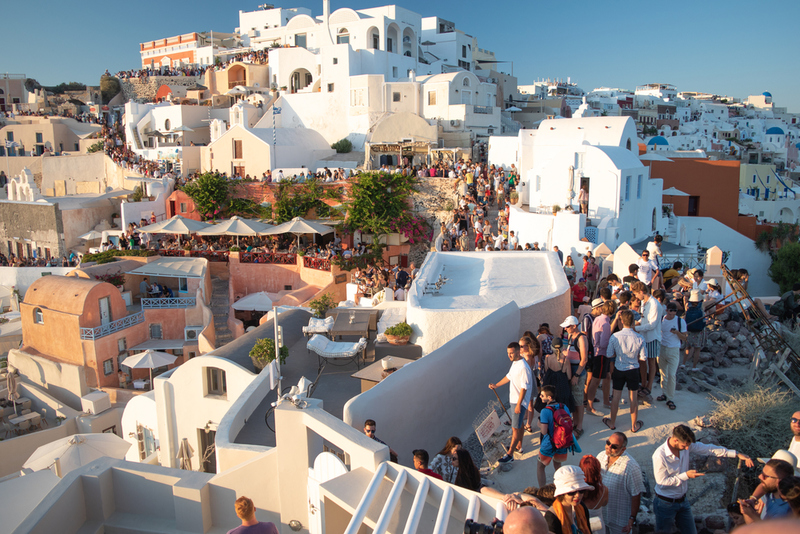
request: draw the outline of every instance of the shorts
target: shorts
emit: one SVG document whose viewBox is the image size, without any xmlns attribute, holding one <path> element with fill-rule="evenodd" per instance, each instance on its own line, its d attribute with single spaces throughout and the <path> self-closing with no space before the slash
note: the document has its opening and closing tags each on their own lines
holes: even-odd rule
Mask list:
<svg viewBox="0 0 800 534">
<path fill-rule="evenodd" d="M 607 377 L 613 363 L 613 359 L 600 355 L 592 357 L 591 368 L 593 379 L 604 379 Z"/>
<path fill-rule="evenodd" d="M 614 370 L 612 374 L 613 390 L 616 391 L 622 391 L 627 384 L 628 391 L 638 391 L 640 386 L 640 372 L 638 367 L 627 371 Z"/>
<path fill-rule="evenodd" d="M 571 390 L 575 403 L 575 407 L 582 407 L 583 405 L 585 384 L 586 382 L 586 371 L 585 368 L 581 377 L 579 377 L 577 384 L 573 385 L 571 379 L 570 382 Z M 579 364 L 572 364 L 573 376 L 574 378 L 575 374 L 575 370 L 578 368 Z"/>
<path fill-rule="evenodd" d="M 551 459 L 553 459 L 558 462 L 564 462 L 567 458 L 567 454 L 570 448 L 556 449 L 553 445 L 550 437 L 548 433 L 542 439 L 540 445 L 539 459 L 544 465 L 548 465 Z"/>
<path fill-rule="evenodd" d="M 514 410 L 515 405 L 512 405 L 510 414 L 511 416 L 511 423 L 512 429 L 520 429 L 524 426 L 524 422 L 526 418 L 527 412 L 527 406 L 523 405 L 521 407 L 521 411 L 518 415 Z"/>
<path fill-rule="evenodd" d="M 658 357 L 660 352 L 660 341 L 654 340 L 646 343 L 646 357 L 649 359 L 654 359 Z"/>
<path fill-rule="evenodd" d="M 697 332 L 688 331 L 688 336 L 686 342 L 686 347 L 697 348 L 703 348 L 705 345 L 705 330 Z"/>
</svg>

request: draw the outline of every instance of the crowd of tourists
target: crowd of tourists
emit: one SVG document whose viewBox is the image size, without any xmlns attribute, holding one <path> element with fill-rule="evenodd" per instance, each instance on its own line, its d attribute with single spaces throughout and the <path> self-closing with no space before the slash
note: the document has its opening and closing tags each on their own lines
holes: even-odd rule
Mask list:
<svg viewBox="0 0 800 534">
<path fill-rule="evenodd" d="M 226 60 L 218 62 L 213 65 L 189 65 L 177 67 L 173 66 L 155 66 L 139 69 L 134 69 L 119 71 L 114 75 L 121 80 L 139 79 L 142 83 L 146 83 L 150 77 L 158 76 L 163 77 L 193 77 L 202 76 L 208 69 L 221 70 L 236 62 L 264 65 L 268 64 L 268 50 L 264 50 L 252 51 L 234 54 Z M 105 71 L 104 76 L 110 76 L 109 71 Z"/>
</svg>

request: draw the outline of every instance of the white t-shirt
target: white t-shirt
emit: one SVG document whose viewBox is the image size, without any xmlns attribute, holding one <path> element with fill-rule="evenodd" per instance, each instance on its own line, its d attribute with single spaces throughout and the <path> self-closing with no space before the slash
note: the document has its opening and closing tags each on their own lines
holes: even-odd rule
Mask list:
<svg viewBox="0 0 800 534">
<path fill-rule="evenodd" d="M 788 449 L 798 460 L 797 463 L 797 468 L 800 468 L 800 442 L 796 439 L 792 438 L 790 445 Z"/>
<path fill-rule="evenodd" d="M 501 251 L 502 248 L 504 239 L 502 235 L 502 233 L 499 233 L 497 237 L 494 238 L 494 247 Z"/>
<path fill-rule="evenodd" d="M 662 347 L 673 348 L 680 348 L 681 342 L 677 335 L 671 332 L 671 329 L 675 329 L 684 334 L 687 330 L 686 322 L 676 315 L 671 321 L 665 317 L 662 321 L 661 326 L 662 335 L 661 344 Z"/>
<path fill-rule="evenodd" d="M 509 248 L 513 249 L 517 249 L 516 248 L 518 244 L 518 240 L 517 236 L 509 236 L 508 241 L 509 239 Z"/>
<path fill-rule="evenodd" d="M 650 284 L 654 276 L 657 269 L 657 266 L 653 260 L 644 261 L 641 257 L 636 261 L 639 268 L 637 275 L 639 280 L 646 284 Z"/>
<path fill-rule="evenodd" d="M 652 242 L 648 242 L 646 249 L 650 253 L 650 257 L 653 258 L 657 256 L 663 256 L 660 246 L 654 241 L 650 241 Z"/>
<path fill-rule="evenodd" d="M 527 407 L 531 397 L 533 380 L 531 370 L 528 364 L 524 359 L 520 358 L 519 360 L 512 362 L 509 372 L 506 376 L 509 380 L 509 401 L 512 407 L 516 405 L 519 400 L 521 390 L 525 388 L 525 397 L 522 403 L 523 407 Z"/>
</svg>

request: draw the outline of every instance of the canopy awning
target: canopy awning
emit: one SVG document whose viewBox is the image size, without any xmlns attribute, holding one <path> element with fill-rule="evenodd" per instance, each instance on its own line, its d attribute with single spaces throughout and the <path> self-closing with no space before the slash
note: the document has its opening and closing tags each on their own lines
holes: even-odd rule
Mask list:
<svg viewBox="0 0 800 534">
<path fill-rule="evenodd" d="M 159 259 L 127 272 L 129 274 L 143 276 L 154 276 L 180 278 L 188 278 L 186 277 L 198 278 L 204 276 L 207 264 L 207 260 L 202 258 L 171 257 Z"/>
<path fill-rule="evenodd" d="M 188 344 L 193 344 L 197 342 L 178 339 L 151 339 L 129 349 L 131 351 L 140 351 L 153 350 L 158 351 L 183 349 Z"/>
</svg>

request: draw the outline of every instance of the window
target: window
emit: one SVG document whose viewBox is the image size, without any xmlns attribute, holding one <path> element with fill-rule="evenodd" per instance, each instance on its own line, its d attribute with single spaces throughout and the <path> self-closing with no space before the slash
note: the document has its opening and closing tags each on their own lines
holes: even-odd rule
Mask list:
<svg viewBox="0 0 800 534">
<path fill-rule="evenodd" d="M 43 134 L 41 133 L 37 133 L 35 134 L 36 138 L 36 143 L 40 143 L 39 144 L 43 143 Z"/>
<path fill-rule="evenodd" d="M 395 78 L 399 77 L 398 76 L 398 68 L 396 67 L 392 67 L 392 76 Z"/>
<path fill-rule="evenodd" d="M 188 279 L 184 277 L 178 279 L 178 291 L 181 292 L 188 292 Z"/>
<path fill-rule="evenodd" d="M 171 123 L 170 119 L 166 119 L 165 122 L 165 126 L 164 126 L 167 131 L 171 130 Z"/>
<path fill-rule="evenodd" d="M 468 87 L 470 86 L 470 82 L 468 78 L 465 77 L 462 84 L 464 87 Z"/>
<path fill-rule="evenodd" d="M 770 182 L 770 175 L 767 175 L 766 179 L 766 183 L 769 184 Z"/>
<path fill-rule="evenodd" d="M 126 338 L 123 337 L 118 340 L 118 352 L 122 353 L 123 352 L 127 351 L 127 342 Z"/>
<path fill-rule="evenodd" d="M 103 362 L 103 371 L 105 376 L 111 375 L 114 372 L 113 359 L 108 359 Z"/>
<path fill-rule="evenodd" d="M 330 94 L 331 93 L 334 91 L 334 85 L 333 83 L 329 83 L 328 85 L 327 83 L 327 90 Z"/>
<path fill-rule="evenodd" d="M 393 39 L 391 38 L 387 38 L 387 47 L 386 51 L 389 52 L 393 52 Z"/>
<path fill-rule="evenodd" d="M 400 92 L 393 92 L 393 102 L 400 102 L 401 100 L 401 96 Z"/>
<path fill-rule="evenodd" d="M 536 190 L 538 193 L 541 189 L 541 176 L 537 175 L 536 178 Z"/>
<path fill-rule="evenodd" d="M 185 203 L 180 203 L 180 212 L 182 213 L 186 213 L 187 211 L 187 204 Z"/>
<path fill-rule="evenodd" d="M 349 33 L 347 29 L 343 28 L 339 32 L 337 36 L 337 44 L 348 44 L 349 42 Z"/>
<path fill-rule="evenodd" d="M 233 140 L 233 150 L 234 154 L 233 157 L 235 159 L 243 159 L 242 140 Z"/>
<path fill-rule="evenodd" d="M 467 57 L 467 49 L 466 45 L 462 45 L 462 57 L 465 58 Z"/>
<path fill-rule="evenodd" d="M 630 199 L 631 178 L 631 176 L 626 176 L 625 189 L 625 201 L 629 201 Z"/>
<path fill-rule="evenodd" d="M 338 64 L 338 58 L 334 57 L 332 60 L 333 64 L 336 65 Z"/>
<path fill-rule="evenodd" d="M 372 35 L 372 49 L 379 49 L 379 35 L 376 33 Z"/>
<path fill-rule="evenodd" d="M 150 335 L 150 339 L 162 339 L 162 324 L 150 324 L 149 327 Z"/>
<path fill-rule="evenodd" d="M 428 91 L 427 96 L 427 101 L 428 105 L 436 105 L 436 91 Z"/>
<path fill-rule="evenodd" d="M 637 199 L 641 199 L 642 191 L 642 185 L 643 175 L 638 175 L 637 180 Z"/>
<path fill-rule="evenodd" d="M 37 307 L 33 311 L 33 316 L 35 325 L 36 324 L 43 324 L 43 313 L 41 309 Z"/>
<path fill-rule="evenodd" d="M 205 396 L 215 395 L 218 396 L 226 396 L 227 391 L 226 374 L 224 370 L 212 367 L 205 367 Z"/>
<path fill-rule="evenodd" d="M 304 34 L 296 34 L 295 37 L 295 45 L 299 47 L 306 48 L 307 48 L 307 34 L 303 33 Z"/>
</svg>

